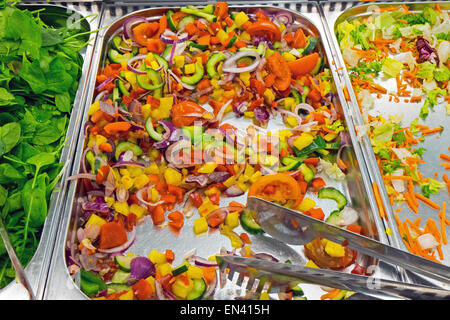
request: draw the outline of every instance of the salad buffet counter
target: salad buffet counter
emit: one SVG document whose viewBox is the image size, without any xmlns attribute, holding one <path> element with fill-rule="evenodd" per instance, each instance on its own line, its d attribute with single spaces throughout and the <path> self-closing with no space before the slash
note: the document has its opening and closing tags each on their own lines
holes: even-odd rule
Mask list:
<svg viewBox="0 0 450 320">
<path fill-rule="evenodd" d="M 303 245 L 292 245 L 274 237 L 258 222 L 257 213 L 248 207 L 248 197 L 258 197 L 339 228 L 361 235 L 443 266 L 450 266 L 450 247 L 447 243 L 450 153 L 448 128 L 450 109 L 450 2 L 363 2 L 234 1 L 222 2 L 106 1 L 21 3 L 0 8 L 0 213 L 11 244 L 0 245 L 0 299 L 29 299 L 30 294 L 18 280 L 7 248 L 14 248 L 36 300 L 184 300 L 213 299 L 336 300 L 365 298 L 362 294 L 345 288 L 271 277 L 270 281 L 256 270 L 220 266 L 218 256 L 234 256 L 336 271 L 354 275 L 413 284 L 448 290 L 448 283 L 401 268 L 320 236 Z"/>
</svg>

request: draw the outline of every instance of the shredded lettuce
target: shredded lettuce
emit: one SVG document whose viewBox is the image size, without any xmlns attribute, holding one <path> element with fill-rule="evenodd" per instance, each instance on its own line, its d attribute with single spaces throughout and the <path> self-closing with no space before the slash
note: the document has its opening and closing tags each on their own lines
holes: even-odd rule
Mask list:
<svg viewBox="0 0 450 320">
<path fill-rule="evenodd" d="M 427 91 L 427 96 L 430 101 L 430 102 L 432 105 L 432 107 L 438 103 L 437 100 L 437 96 L 440 95 L 444 96 L 444 98 L 447 94 L 445 90 L 443 89 L 438 88 L 431 90 Z"/>
<path fill-rule="evenodd" d="M 320 158 L 319 162 L 326 175 L 332 179 L 340 181 L 345 180 L 345 175 L 337 165 L 336 163 L 332 163 Z"/>
<path fill-rule="evenodd" d="M 394 126 L 391 122 L 387 122 L 377 127 L 373 130 L 372 144 L 373 144 L 375 152 L 381 148 L 383 148 L 391 142 L 394 131 Z"/>
<path fill-rule="evenodd" d="M 373 32 L 366 24 L 362 24 L 355 28 L 354 30 L 350 31 L 350 34 L 353 39 L 355 45 L 361 44 L 362 49 L 367 50 L 374 46 L 370 44 L 369 44 L 368 40 L 372 37 L 373 33 Z"/>
<path fill-rule="evenodd" d="M 424 18 L 428 20 L 431 24 L 435 24 L 438 20 L 439 13 L 435 11 L 435 10 L 430 7 L 426 7 L 425 9 L 424 7 L 423 14 Z"/>
<path fill-rule="evenodd" d="M 354 45 L 350 32 L 354 30 L 356 26 L 352 24 L 347 21 L 344 21 L 337 26 L 338 39 L 341 49 L 348 48 L 352 47 Z"/>
<path fill-rule="evenodd" d="M 429 198 L 431 194 L 437 194 L 438 192 L 446 187 L 446 184 L 442 182 L 440 182 L 433 178 L 432 178 L 426 183 L 422 183 L 421 186 L 421 191 L 424 196 L 428 198 Z"/>
<path fill-rule="evenodd" d="M 427 61 L 426 62 L 418 64 L 417 78 L 429 80 L 433 79 L 434 74 L 433 74 L 436 67 L 436 65 Z"/>
<path fill-rule="evenodd" d="M 450 69 L 443 64 L 442 63 L 440 67 L 435 69 L 433 73 L 435 81 L 446 81 L 450 80 Z"/>
<path fill-rule="evenodd" d="M 404 67 L 403 63 L 391 58 L 386 58 L 383 63 L 382 68 L 382 72 L 383 70 L 384 74 L 390 77 L 395 78 L 400 72 Z"/>
</svg>

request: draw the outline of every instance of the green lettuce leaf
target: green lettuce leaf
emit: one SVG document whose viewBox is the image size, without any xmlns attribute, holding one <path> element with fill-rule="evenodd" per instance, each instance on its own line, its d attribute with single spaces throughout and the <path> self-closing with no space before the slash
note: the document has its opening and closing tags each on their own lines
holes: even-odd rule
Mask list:
<svg viewBox="0 0 450 320">
<path fill-rule="evenodd" d="M 400 72 L 404 67 L 403 63 L 397 60 L 390 58 L 386 58 L 383 63 L 382 68 L 382 72 L 383 70 L 384 74 L 390 77 L 395 78 Z"/>
</svg>

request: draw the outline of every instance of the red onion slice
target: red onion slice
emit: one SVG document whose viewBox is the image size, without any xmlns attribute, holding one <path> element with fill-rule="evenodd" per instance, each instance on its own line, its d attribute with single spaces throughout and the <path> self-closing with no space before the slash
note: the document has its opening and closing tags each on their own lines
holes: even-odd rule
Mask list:
<svg viewBox="0 0 450 320">
<path fill-rule="evenodd" d="M 133 34 L 132 29 L 135 24 L 142 23 L 146 23 L 147 21 L 148 20 L 144 17 L 140 16 L 135 16 L 133 17 L 128 18 L 124 21 L 123 26 L 124 36 L 129 39 L 132 39 L 134 43 L 135 41 Z"/>
<path fill-rule="evenodd" d="M 127 69 L 132 72 L 138 74 L 145 74 L 148 72 L 144 71 L 141 71 L 132 66 L 134 62 L 147 58 L 146 57 L 146 55 L 138 55 L 133 57 L 127 61 Z"/>
<path fill-rule="evenodd" d="M 233 55 L 229 58 L 223 63 L 222 68 L 223 72 L 239 73 L 246 72 L 251 72 L 255 70 L 259 66 L 261 58 L 258 52 L 251 50 L 246 50 L 244 51 L 240 51 Z M 250 56 L 255 58 L 255 60 L 250 66 L 239 68 L 236 64 L 237 60 L 238 60 L 243 57 L 248 57 L 246 56 Z"/>
<path fill-rule="evenodd" d="M 95 88 L 95 89 L 97 92 L 101 91 L 104 87 L 114 79 L 113 77 L 108 77 L 107 79 Z"/>
</svg>

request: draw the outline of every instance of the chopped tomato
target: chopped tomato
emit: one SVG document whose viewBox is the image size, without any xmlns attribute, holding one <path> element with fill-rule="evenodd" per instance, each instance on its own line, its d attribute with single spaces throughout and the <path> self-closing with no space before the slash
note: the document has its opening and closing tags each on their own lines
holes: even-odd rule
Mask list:
<svg viewBox="0 0 450 320">
<path fill-rule="evenodd" d="M 345 250 L 345 255 L 342 257 L 333 257 L 327 254 L 325 250 L 325 246 L 321 238 L 317 238 L 312 241 L 304 246 L 306 255 L 308 259 L 312 260 L 315 264 L 321 268 L 328 268 L 337 270 L 348 266 L 352 264 L 356 256 L 355 251 L 346 247 Z"/>
<path fill-rule="evenodd" d="M 263 36 L 267 38 L 272 42 L 281 40 L 281 32 L 278 26 L 274 23 L 269 20 L 260 20 L 253 23 L 247 28 L 246 32 L 250 34 L 252 36 Z"/>
<path fill-rule="evenodd" d="M 269 201 L 276 201 L 295 200 L 301 196 L 301 192 L 300 187 L 298 183 L 294 178 L 287 174 L 281 173 L 271 174 L 265 175 L 256 180 L 251 186 L 248 193 L 248 196 L 255 196 L 260 197 Z"/>
<path fill-rule="evenodd" d="M 187 100 L 176 104 L 172 108 L 172 123 L 177 127 L 185 126 L 189 126 L 193 124 L 205 111 L 202 107 L 193 101 Z"/>
</svg>

